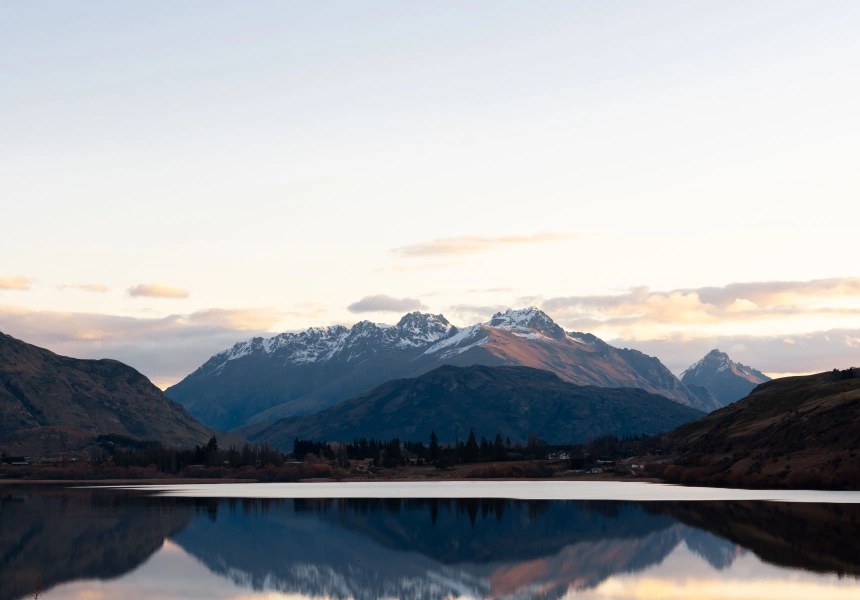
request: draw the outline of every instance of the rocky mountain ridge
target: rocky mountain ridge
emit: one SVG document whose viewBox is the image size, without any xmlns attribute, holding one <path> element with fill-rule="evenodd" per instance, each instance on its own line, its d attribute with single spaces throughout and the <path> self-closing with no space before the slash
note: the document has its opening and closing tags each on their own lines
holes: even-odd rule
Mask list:
<svg viewBox="0 0 860 600">
<path fill-rule="evenodd" d="M 193 373 L 164 392 L 205 423 L 225 430 L 251 423 L 272 422 L 290 416 L 313 413 L 371 389 L 390 379 L 418 376 L 441 365 L 528 366 L 552 371 L 573 384 L 609 387 L 637 387 L 706 412 L 719 407 L 719 403 L 687 389 L 659 360 L 634 350 L 616 348 L 588 333 L 566 332 L 542 311 L 534 307 L 496 313 L 490 320 L 459 329 L 442 316 L 414 312 L 406 315 L 394 326 L 363 321 L 350 328 L 335 326 L 248 340 L 212 357 Z"/>
</svg>

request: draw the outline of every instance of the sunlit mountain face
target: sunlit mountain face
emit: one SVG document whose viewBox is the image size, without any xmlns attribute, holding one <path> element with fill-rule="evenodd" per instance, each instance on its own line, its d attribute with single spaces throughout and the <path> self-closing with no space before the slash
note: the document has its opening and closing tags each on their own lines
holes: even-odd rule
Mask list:
<svg viewBox="0 0 860 600">
<path fill-rule="evenodd" d="M 118 491 L 21 489 L 1 492 L 0 523 L 0 600 L 31 598 L 39 580 L 47 599 L 110 598 L 328 598 L 343 599 L 408 598 L 432 600 L 447 598 L 686 598 L 695 589 L 705 598 L 794 598 L 799 589 L 816 598 L 844 598 L 860 593 L 860 555 L 854 529 L 843 524 L 860 522 L 858 505 L 745 502 L 516 501 L 495 499 L 410 500 L 392 499 L 217 499 L 163 498 Z"/>
</svg>

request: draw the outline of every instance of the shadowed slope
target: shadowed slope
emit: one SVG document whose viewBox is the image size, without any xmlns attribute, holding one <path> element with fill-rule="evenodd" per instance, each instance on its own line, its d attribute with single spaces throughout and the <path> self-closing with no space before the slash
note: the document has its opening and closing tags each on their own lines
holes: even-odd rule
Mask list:
<svg viewBox="0 0 860 600">
<path fill-rule="evenodd" d="M 416 378 L 390 381 L 362 395 L 313 415 L 285 419 L 260 430 L 247 432 L 250 439 L 288 448 L 296 437 L 335 440 L 350 440 L 356 437 L 427 439 L 432 429 L 442 441 L 467 438 L 471 425 L 479 435 L 499 433 L 514 440 L 525 440 L 529 433 L 536 433 L 551 443 L 582 442 L 589 436 L 608 434 L 624 435 L 667 431 L 680 423 L 701 417 L 704 413 L 639 389 L 618 389 L 573 385 L 550 372 L 526 367 L 444 366 Z"/>
<path fill-rule="evenodd" d="M 100 434 L 117 434 L 141 440 L 153 440 L 183 446 L 205 443 L 214 432 L 191 417 L 183 407 L 170 400 L 144 376 L 133 368 L 114 360 L 83 360 L 64 357 L 0 333 L 0 447 L 12 454 L 46 454 L 83 448 Z"/>
</svg>

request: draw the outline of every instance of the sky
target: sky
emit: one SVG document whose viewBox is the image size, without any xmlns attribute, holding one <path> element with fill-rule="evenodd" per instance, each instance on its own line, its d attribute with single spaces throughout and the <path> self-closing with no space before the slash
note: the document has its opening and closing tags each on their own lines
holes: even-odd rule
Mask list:
<svg viewBox="0 0 860 600">
<path fill-rule="evenodd" d="M 677 373 L 715 346 L 770 374 L 802 373 L 860 364 L 860 168 L 860 4 L 852 2 L 775 2 L 448 2 L 286 3 L 282 2 L 0 3 L 0 331 L 65 355 L 126 361 L 164 388 L 191 372 L 213 353 L 256 335 L 367 320 L 392 323 L 411 309 L 443 314 L 458 326 L 486 320 L 497 310 L 537 305 L 568 330 L 591 332 L 615 344 L 655 354 Z"/>
</svg>

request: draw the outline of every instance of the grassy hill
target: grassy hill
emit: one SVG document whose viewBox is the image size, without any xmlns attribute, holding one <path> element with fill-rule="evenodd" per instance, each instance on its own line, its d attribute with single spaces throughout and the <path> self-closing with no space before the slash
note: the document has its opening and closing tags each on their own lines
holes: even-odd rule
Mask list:
<svg viewBox="0 0 860 600">
<path fill-rule="evenodd" d="M 666 468 L 662 475 L 668 480 L 689 483 L 758 487 L 857 489 L 860 485 L 860 368 L 778 379 L 757 386 L 747 397 L 700 420 L 682 425 L 669 434 L 671 454 L 677 454 L 676 463 Z"/>
</svg>

